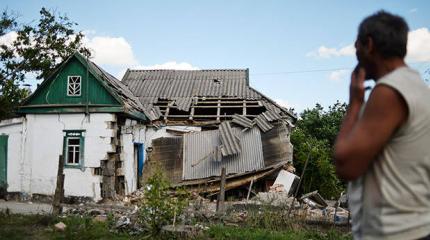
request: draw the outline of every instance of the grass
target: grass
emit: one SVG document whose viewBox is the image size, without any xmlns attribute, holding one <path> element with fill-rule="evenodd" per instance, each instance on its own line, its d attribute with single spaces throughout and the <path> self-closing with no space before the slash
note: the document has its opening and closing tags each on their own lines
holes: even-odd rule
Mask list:
<svg viewBox="0 0 430 240">
<path fill-rule="evenodd" d="M 241 227 L 231 227 L 219 225 L 214 225 L 209 229 L 201 239 L 231 240 L 275 240 L 283 240 L 287 239 L 302 240 L 346 240 L 352 239 L 351 235 L 333 229 L 326 232 L 323 232 L 305 229 L 284 231 L 276 231 L 264 229 L 257 228 Z"/>
<path fill-rule="evenodd" d="M 72 216 L 65 218 L 59 218 L 47 215 L 26 215 L 4 214 L 0 214 L 0 239 L 82 239 L 130 239 L 129 235 L 125 233 L 111 233 L 107 222 L 95 222 L 89 217 L 84 217 Z M 66 224 L 66 228 L 64 232 L 62 232 L 55 230 L 54 225 L 60 221 Z"/>
<path fill-rule="evenodd" d="M 96 222 L 90 217 L 70 216 L 62 218 L 46 215 L 21 215 L 0 213 L 0 239 L 6 239 L 10 240 L 15 239 L 89 239 L 155 239 L 153 238 L 148 238 L 144 235 L 130 235 L 125 232 L 111 232 L 111 223 L 107 222 Z M 243 239 L 258 240 L 263 239 L 267 240 L 288 239 L 337 240 L 341 240 L 352 239 L 350 234 L 335 228 L 324 229 L 324 230 L 314 228 L 296 227 L 289 227 L 283 230 L 277 230 L 246 225 L 238 227 L 219 225 L 213 225 L 207 230 L 195 239 L 230 240 L 238 240 Z M 66 229 L 62 232 L 55 230 L 54 225 L 60 221 L 66 224 Z M 163 239 L 176 239 L 170 236 Z M 161 240 L 164 236 L 156 236 Z"/>
</svg>

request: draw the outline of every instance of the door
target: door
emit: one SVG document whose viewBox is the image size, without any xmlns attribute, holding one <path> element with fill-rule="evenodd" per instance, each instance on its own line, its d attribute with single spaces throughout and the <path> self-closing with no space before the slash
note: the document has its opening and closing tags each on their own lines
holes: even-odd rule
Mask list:
<svg viewBox="0 0 430 240">
<path fill-rule="evenodd" d="M 134 143 L 135 149 L 135 156 L 137 159 L 137 173 L 138 183 L 138 187 L 140 187 L 141 179 L 143 173 L 144 157 L 144 145 L 141 143 Z"/>
<path fill-rule="evenodd" d="M 7 156 L 8 140 L 8 136 L 6 135 L 0 135 L 0 192 L 5 191 L 7 187 Z"/>
</svg>

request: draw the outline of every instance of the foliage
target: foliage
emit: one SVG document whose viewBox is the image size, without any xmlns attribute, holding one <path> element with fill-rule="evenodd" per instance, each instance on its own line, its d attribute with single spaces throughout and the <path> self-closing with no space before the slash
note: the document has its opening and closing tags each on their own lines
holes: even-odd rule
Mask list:
<svg viewBox="0 0 430 240">
<path fill-rule="evenodd" d="M 345 114 L 347 105 L 338 101 L 326 111 L 319 103 L 314 108 L 305 110 L 300 115 L 300 117 L 296 124 L 296 127 L 291 136 L 291 141 L 294 146 L 294 152 L 295 166 L 300 174 L 303 170 L 305 162 L 309 154 L 309 160 L 305 174 L 302 183 L 301 191 L 305 193 L 316 190 L 325 198 L 337 198 L 344 187 L 336 175 L 332 159 L 333 154 L 332 149 L 344 115 Z"/>
<path fill-rule="evenodd" d="M 103 222 L 93 221 L 90 216 L 73 216 L 57 217 L 50 215 L 29 215 L 5 214 L 0 212 L 0 239 L 6 239 L 10 240 L 15 239 L 164 239 L 161 235 L 145 238 L 143 234 L 133 235 L 126 232 L 112 232 L 111 227 L 108 222 Z M 271 228 L 267 229 L 260 227 L 253 227 L 248 225 L 237 227 L 232 227 L 220 225 L 213 225 L 206 231 L 196 238 L 199 239 L 252 239 L 300 239 L 343 240 L 352 239 L 350 234 L 347 229 L 335 227 L 331 225 L 324 228 L 307 227 L 298 225 L 276 231 Z M 65 223 L 66 227 L 65 231 L 61 232 L 54 229 L 54 224 L 61 222 Z"/>
<path fill-rule="evenodd" d="M 237 227 L 231 227 L 220 225 L 213 225 L 205 234 L 201 239 L 230 240 L 239 240 L 244 239 L 249 240 L 266 239 L 270 240 L 293 239 L 301 240 L 299 239 L 332 240 L 343 240 L 352 239 L 350 234 L 346 234 L 336 230 L 332 229 L 326 232 L 322 232 L 313 230 L 301 229 L 293 229 L 282 231 L 275 231 L 263 228 Z"/>
<path fill-rule="evenodd" d="M 164 225 L 173 224 L 178 218 L 182 211 L 188 204 L 188 193 L 183 189 L 176 189 L 175 193 L 170 192 L 171 186 L 169 182 L 164 175 L 164 171 L 158 166 L 154 166 L 155 170 L 149 178 L 143 188 L 144 190 L 144 196 L 139 205 L 139 220 L 150 233 L 152 236 L 156 236 Z"/>
<path fill-rule="evenodd" d="M 40 9 L 40 18 L 36 24 L 19 24 L 17 14 L 12 14 L 5 10 L 2 14 L 0 20 L 0 37 L 8 38 L 14 40 L 9 43 L 3 41 L 0 45 L 0 120 L 12 116 L 13 110 L 20 102 L 21 100 L 29 94 L 28 90 L 20 86 L 29 75 L 33 76 L 38 80 L 47 78 L 57 66 L 70 55 L 77 51 L 87 56 L 91 56 L 89 50 L 81 45 L 84 37 L 83 32 L 77 32 L 73 29 L 77 24 L 64 15 L 59 15 L 44 8 Z"/>
<path fill-rule="evenodd" d="M 109 223 L 93 221 L 91 216 L 78 216 L 56 217 L 52 215 L 28 215 L 8 214 L 0 213 L 0 239 L 6 239 L 10 240 L 15 239 L 93 239 L 130 239 L 130 235 L 126 233 L 115 233 L 115 236 L 110 231 L 108 224 Z M 54 230 L 54 225 L 60 221 L 67 225 L 64 232 Z"/>
</svg>

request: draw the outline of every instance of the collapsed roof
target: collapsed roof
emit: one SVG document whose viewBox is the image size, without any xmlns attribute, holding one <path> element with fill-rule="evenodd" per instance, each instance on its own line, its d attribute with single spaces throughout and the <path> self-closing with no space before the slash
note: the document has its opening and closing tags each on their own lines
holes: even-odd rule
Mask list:
<svg viewBox="0 0 430 240">
<path fill-rule="evenodd" d="M 264 125 L 263 120 L 272 117 L 279 119 L 283 118 L 292 124 L 297 118 L 287 110 L 279 105 L 256 90 L 249 86 L 249 73 L 248 69 L 228 69 L 206 70 L 132 70 L 128 69 L 122 80 L 140 101 L 144 107 L 144 112 L 151 121 L 162 120 L 169 121 L 182 121 L 187 120 L 195 122 L 228 120 L 232 119 L 234 115 L 241 115 L 251 120 L 256 118 L 256 123 L 260 126 Z M 264 113 L 264 116 L 258 116 Z M 266 131 L 269 129 L 266 125 Z"/>
<path fill-rule="evenodd" d="M 178 132 L 178 136 L 174 137 L 163 137 L 152 140 L 152 149 L 149 153 L 148 164 L 157 163 L 166 171 L 166 175 L 174 185 L 186 185 L 191 186 L 218 180 L 222 167 L 226 167 L 226 173 L 229 178 L 237 178 L 229 184 L 239 186 L 246 182 L 251 181 L 250 175 L 256 180 L 282 168 L 288 163 L 292 163 L 292 147 L 289 141 L 287 127 L 283 124 L 279 122 L 273 122 L 274 127 L 270 130 L 266 132 L 262 132 L 259 128 L 255 126 L 244 131 L 243 127 L 233 124 L 228 128 L 220 127 L 216 130 L 212 130 L 183 133 Z M 151 168 L 145 165 L 143 176 L 150 176 Z M 225 147 L 231 150 L 225 155 L 221 149 Z M 226 141 L 222 136 L 224 135 L 229 136 L 230 140 Z M 236 146 L 238 151 L 234 153 L 232 145 Z M 237 142 L 233 143 L 235 137 Z M 213 190 L 216 190 L 215 185 Z M 249 179 L 243 180 L 248 177 Z"/>
</svg>

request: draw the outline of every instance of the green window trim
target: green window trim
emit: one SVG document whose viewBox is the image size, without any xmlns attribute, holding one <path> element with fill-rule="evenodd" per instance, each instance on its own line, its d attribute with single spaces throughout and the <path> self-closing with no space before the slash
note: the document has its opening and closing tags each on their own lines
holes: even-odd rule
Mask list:
<svg viewBox="0 0 430 240">
<path fill-rule="evenodd" d="M 85 130 L 63 130 L 64 134 L 63 144 L 63 148 L 64 164 L 65 168 L 73 168 L 80 169 L 84 172 L 84 156 L 85 148 L 84 150 L 85 142 Z M 70 158 L 69 153 L 70 150 L 72 150 L 72 155 L 73 159 L 68 159 Z M 76 141 L 73 143 L 70 142 L 74 140 L 79 140 L 79 144 L 76 144 Z M 70 163 L 72 162 L 76 162 L 77 163 Z M 77 162 L 76 159 L 76 158 L 78 158 Z M 78 153 L 78 155 L 75 154 Z"/>
</svg>

